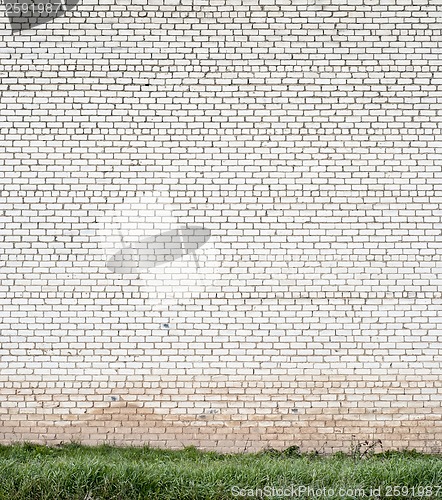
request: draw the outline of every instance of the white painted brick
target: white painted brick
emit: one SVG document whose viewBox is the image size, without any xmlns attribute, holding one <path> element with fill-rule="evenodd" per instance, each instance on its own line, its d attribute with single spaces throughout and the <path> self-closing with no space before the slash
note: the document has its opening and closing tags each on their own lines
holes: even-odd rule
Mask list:
<svg viewBox="0 0 442 500">
<path fill-rule="evenodd" d="M 13 35 L 4 11 L 0 71 L 0 316 L 2 320 L 0 413 L 5 424 L 0 440 L 37 439 L 58 442 L 65 416 L 76 418 L 62 432 L 77 440 L 80 426 L 84 442 L 140 442 L 139 435 L 162 447 L 192 444 L 227 449 L 263 448 L 270 443 L 260 431 L 284 430 L 271 445 L 284 447 L 299 441 L 299 422 L 305 448 L 323 448 L 322 433 L 327 433 L 326 449 L 349 448 L 353 434 L 362 441 L 380 435 L 385 447 L 408 446 L 434 451 L 442 446 L 442 431 L 433 411 L 441 395 L 439 337 L 442 290 L 439 120 L 441 103 L 436 6 L 407 1 L 399 6 L 350 0 L 345 5 L 335 0 L 315 6 L 281 0 L 201 3 L 198 7 L 155 0 L 131 13 L 110 1 L 92 6 L 80 27 L 77 17 L 87 4 L 75 6 L 73 14 Z M 193 254 L 135 275 L 111 273 L 108 258 L 138 241 L 182 225 L 200 225 L 213 231 L 208 242 Z M 18 410 L 31 429 L 19 426 Z M 225 427 L 236 437 L 226 439 Z"/>
</svg>

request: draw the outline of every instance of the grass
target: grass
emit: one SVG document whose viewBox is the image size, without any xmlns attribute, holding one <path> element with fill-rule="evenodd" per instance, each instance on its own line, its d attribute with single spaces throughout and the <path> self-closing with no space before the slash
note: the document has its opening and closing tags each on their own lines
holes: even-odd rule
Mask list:
<svg viewBox="0 0 442 500">
<path fill-rule="evenodd" d="M 0 499 L 15 500 L 111 500 L 141 499 L 164 500 L 219 500 L 240 498 L 319 498 L 330 500 L 356 499 L 363 498 L 392 500 L 417 498 L 426 499 L 442 498 L 442 457 L 420 454 L 416 452 L 388 452 L 367 456 L 353 452 L 350 456 L 342 453 L 322 457 L 316 454 L 301 454 L 295 446 L 283 452 L 269 451 L 253 454 L 220 454 L 213 452 L 201 452 L 194 448 L 172 451 L 149 448 L 88 447 L 72 444 L 56 447 L 27 444 L 0 447 Z"/>
</svg>

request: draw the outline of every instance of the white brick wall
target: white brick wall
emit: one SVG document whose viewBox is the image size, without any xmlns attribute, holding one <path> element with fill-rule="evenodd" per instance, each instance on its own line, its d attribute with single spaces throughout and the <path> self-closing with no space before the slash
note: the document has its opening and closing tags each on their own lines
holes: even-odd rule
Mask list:
<svg viewBox="0 0 442 500">
<path fill-rule="evenodd" d="M 414 447 L 430 451 L 442 450 L 440 314 L 442 301 L 441 230 L 441 124 L 442 100 L 440 0 L 349 1 L 229 0 L 170 0 L 81 2 L 65 16 L 13 35 L 5 10 L 0 10 L 0 320 L 0 440 L 112 442 L 178 447 L 188 444 L 231 451 L 298 444 L 305 449 L 347 449 L 352 439 L 382 439 L 384 447 Z M 137 275 L 114 274 L 105 266 L 110 256 L 138 240 L 180 225 L 196 225 L 211 229 L 211 240 L 195 254 Z"/>
</svg>

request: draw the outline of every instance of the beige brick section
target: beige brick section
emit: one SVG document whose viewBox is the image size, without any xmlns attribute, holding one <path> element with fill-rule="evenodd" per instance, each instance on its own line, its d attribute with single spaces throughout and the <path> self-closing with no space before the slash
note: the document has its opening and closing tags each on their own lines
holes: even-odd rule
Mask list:
<svg viewBox="0 0 442 500">
<path fill-rule="evenodd" d="M 330 375 L 319 377 L 300 376 L 295 378 L 284 376 L 272 381 L 262 377 L 218 377 L 210 379 L 205 377 L 167 377 L 160 383 L 158 391 L 152 391 L 153 379 L 133 384 L 134 388 L 115 388 L 112 392 L 116 401 L 109 401 L 109 390 L 80 389 L 77 396 L 61 396 L 59 391 L 42 388 L 42 393 L 50 394 L 49 398 L 36 395 L 32 398 L 21 395 L 19 389 L 14 391 L 15 397 L 3 397 L 1 402 L 16 401 L 15 408 L 1 413 L 2 430 L 0 436 L 1 441 L 26 440 L 53 444 L 73 440 L 93 444 L 105 442 L 112 444 L 144 444 L 174 448 L 195 444 L 203 448 L 225 451 L 259 450 L 268 447 L 282 448 L 296 444 L 305 449 L 329 452 L 350 449 L 357 439 L 381 440 L 384 448 L 416 448 L 439 453 L 442 448 L 441 412 L 442 384 L 438 376 L 419 377 L 387 376 L 382 382 L 379 377 L 337 376 Z M 422 387 L 425 387 L 431 398 L 422 398 Z M 95 404 L 78 404 L 91 399 L 95 400 Z M 76 409 L 70 410 L 72 401 Z M 179 390 L 184 385 L 187 390 Z"/>
</svg>

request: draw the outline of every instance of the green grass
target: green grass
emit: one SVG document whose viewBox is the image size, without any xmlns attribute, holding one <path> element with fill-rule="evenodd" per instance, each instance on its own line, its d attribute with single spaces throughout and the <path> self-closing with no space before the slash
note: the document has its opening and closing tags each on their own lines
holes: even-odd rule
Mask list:
<svg viewBox="0 0 442 500">
<path fill-rule="evenodd" d="M 341 453 L 323 457 L 313 454 L 299 454 L 295 446 L 281 453 L 275 451 L 252 454 L 220 454 L 213 452 L 202 452 L 190 447 L 176 452 L 151 448 L 86 447 L 73 444 L 57 447 L 23 444 L 10 446 L 0 446 L 0 499 L 15 500 L 49 499 L 54 500 L 144 499 L 161 500 L 220 500 L 236 498 L 291 498 L 292 490 L 299 495 L 293 498 L 352 499 L 366 498 L 392 500 L 418 498 L 427 499 L 442 498 L 442 457 L 412 452 L 387 452 L 362 458 L 355 452 L 352 457 Z M 302 489 L 309 486 L 322 494 L 324 488 L 330 491 L 315 497 L 311 492 L 302 494 Z M 251 495 L 257 488 L 262 490 L 263 496 Z M 287 488 L 281 497 L 275 489 Z M 346 489 L 350 494 L 339 492 L 340 487 Z"/>
</svg>

